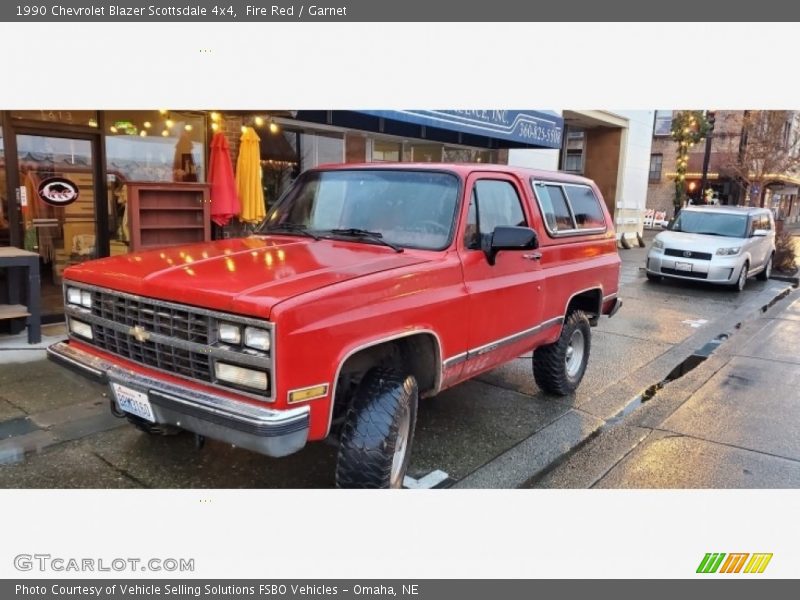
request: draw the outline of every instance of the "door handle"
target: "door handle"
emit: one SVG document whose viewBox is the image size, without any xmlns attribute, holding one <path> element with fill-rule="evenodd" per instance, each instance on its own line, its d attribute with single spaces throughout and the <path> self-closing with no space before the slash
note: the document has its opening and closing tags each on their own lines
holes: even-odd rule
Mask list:
<svg viewBox="0 0 800 600">
<path fill-rule="evenodd" d="M 537 261 L 541 259 L 543 257 L 542 256 L 541 252 L 532 252 L 534 253 L 527 254 L 523 254 L 522 257 L 524 259 Z"/>
</svg>

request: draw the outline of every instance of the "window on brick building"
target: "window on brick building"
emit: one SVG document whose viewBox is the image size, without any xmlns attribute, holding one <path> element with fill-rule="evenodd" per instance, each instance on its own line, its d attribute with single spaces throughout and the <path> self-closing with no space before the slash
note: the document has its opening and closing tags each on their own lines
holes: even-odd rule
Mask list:
<svg viewBox="0 0 800 600">
<path fill-rule="evenodd" d="M 649 177 L 649 181 L 655 183 L 660 182 L 662 177 L 663 155 L 661 154 L 652 154 L 650 158 Z"/>
<path fill-rule="evenodd" d="M 655 115 L 654 130 L 654 136 L 666 136 L 671 135 L 671 130 L 673 114 L 673 110 L 657 110 Z"/>
</svg>

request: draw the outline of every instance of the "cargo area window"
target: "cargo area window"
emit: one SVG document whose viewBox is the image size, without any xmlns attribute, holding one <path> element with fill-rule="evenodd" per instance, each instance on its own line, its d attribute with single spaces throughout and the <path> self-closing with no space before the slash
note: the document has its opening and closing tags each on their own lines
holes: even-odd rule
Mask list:
<svg viewBox="0 0 800 600">
<path fill-rule="evenodd" d="M 560 185 L 548 185 L 537 183 L 535 186 L 536 195 L 540 205 L 547 228 L 550 232 L 570 231 L 575 229 L 575 225 L 567 203 L 566 196 L 563 189 Z"/>
<path fill-rule="evenodd" d="M 605 220 L 603 212 L 598 199 L 593 192 L 588 186 L 578 185 L 564 185 L 573 214 L 578 229 L 590 229 L 605 228 Z"/>
<path fill-rule="evenodd" d="M 605 214 L 597 197 L 591 187 L 586 185 L 536 181 L 531 183 L 548 232 L 552 235 L 578 235 L 584 233 L 605 231 L 606 227 Z"/>
</svg>

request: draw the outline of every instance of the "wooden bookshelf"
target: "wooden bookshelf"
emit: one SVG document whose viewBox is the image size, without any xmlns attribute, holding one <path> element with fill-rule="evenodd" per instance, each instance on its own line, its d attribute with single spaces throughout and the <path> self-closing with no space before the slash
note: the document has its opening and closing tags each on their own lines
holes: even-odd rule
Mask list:
<svg viewBox="0 0 800 600">
<path fill-rule="evenodd" d="M 180 244 L 209 241 L 211 233 L 210 224 L 210 205 L 209 188 L 208 184 L 190 183 L 154 183 L 132 182 L 127 184 L 128 188 L 127 192 L 131 241 L 131 250 L 135 251 Z"/>
</svg>

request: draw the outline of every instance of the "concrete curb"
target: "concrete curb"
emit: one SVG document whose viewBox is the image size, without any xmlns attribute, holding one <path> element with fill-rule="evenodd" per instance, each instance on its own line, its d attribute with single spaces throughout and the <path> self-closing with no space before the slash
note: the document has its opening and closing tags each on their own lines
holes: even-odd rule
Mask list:
<svg viewBox="0 0 800 600">
<path fill-rule="evenodd" d="M 800 275 L 789 275 L 777 274 L 774 272 L 770 275 L 770 279 L 783 282 L 791 283 L 795 287 L 800 286 Z"/>
<path fill-rule="evenodd" d="M 577 409 L 571 409 L 556 420 L 456 483 L 453 487 L 465 489 L 505 489 L 521 487 L 535 475 L 591 437 L 603 424 L 602 420 Z"/>
</svg>

